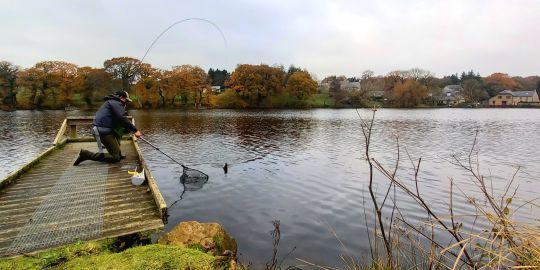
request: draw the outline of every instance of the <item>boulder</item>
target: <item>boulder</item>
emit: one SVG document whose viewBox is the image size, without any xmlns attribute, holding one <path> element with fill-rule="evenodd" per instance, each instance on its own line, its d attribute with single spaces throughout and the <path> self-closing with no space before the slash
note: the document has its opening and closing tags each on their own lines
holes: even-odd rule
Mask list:
<svg viewBox="0 0 540 270">
<path fill-rule="evenodd" d="M 234 238 L 228 235 L 222 227 L 217 223 L 201 223 L 194 221 L 190 221 L 186 222 L 182 222 L 169 232 L 160 237 L 158 244 L 177 245 L 201 249 L 215 256 L 221 256 L 236 257 L 237 248 L 237 244 Z"/>
</svg>

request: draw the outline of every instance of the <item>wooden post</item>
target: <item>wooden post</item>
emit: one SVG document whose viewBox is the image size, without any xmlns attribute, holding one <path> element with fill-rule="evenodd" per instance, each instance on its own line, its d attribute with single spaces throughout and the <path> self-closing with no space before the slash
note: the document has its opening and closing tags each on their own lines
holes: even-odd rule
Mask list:
<svg viewBox="0 0 540 270">
<path fill-rule="evenodd" d="M 75 125 L 70 125 L 70 137 L 72 138 L 76 138 L 77 136 L 77 126 Z"/>
</svg>

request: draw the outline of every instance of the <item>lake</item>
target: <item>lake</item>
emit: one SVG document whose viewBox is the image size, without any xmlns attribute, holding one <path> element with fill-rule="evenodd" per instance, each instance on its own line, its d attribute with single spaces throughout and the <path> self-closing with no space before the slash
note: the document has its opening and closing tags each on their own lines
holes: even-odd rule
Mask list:
<svg viewBox="0 0 540 270">
<path fill-rule="evenodd" d="M 368 169 L 364 154 L 364 142 L 359 117 L 369 118 L 372 111 L 348 109 L 315 109 L 311 110 L 270 110 L 258 111 L 212 110 L 190 111 L 130 111 L 146 138 L 179 161 L 209 175 L 209 181 L 199 190 L 184 192 L 179 180 L 182 168 L 142 142 L 140 144 L 169 207 L 169 222 L 166 226 L 167 231 L 182 221 L 218 222 L 238 240 L 240 259 L 258 266 L 269 260 L 272 254 L 272 220 L 280 220 L 281 226 L 280 259 L 296 247 L 286 259 L 284 265 L 299 264 L 298 258 L 322 265 L 344 266 L 339 256 L 345 252 L 338 239 L 342 241 L 351 254 L 360 258 L 369 257 L 366 223 L 373 224 L 373 214 L 367 189 L 369 180 Z M 469 152 L 477 129 L 479 157 L 482 172 L 493 182 L 495 192 L 500 192 L 519 166 L 517 178 L 520 184 L 517 197 L 522 201 L 539 197 L 540 153 L 540 109 L 380 109 L 376 113 L 371 150 L 371 155 L 392 170 L 396 160 L 396 136 L 399 137 L 401 155 L 398 175 L 409 183 L 413 173 L 412 166 L 405 151 L 415 160 L 422 157 L 419 176 L 421 192 L 437 211 L 446 214 L 450 177 L 466 192 L 474 196 L 478 194 L 469 174 L 448 161 L 454 155 L 465 155 Z M 17 111 L 0 113 L 0 178 L 5 176 L 51 145 L 62 120 L 68 115 L 94 115 L 92 111 Z M 420 222 L 425 216 L 414 203 L 398 193 L 394 199 L 407 217 Z M 457 193 L 454 205 L 457 212 L 469 213 L 471 205 Z M 529 208 L 523 208 L 515 216 L 524 221 L 539 215 Z M 389 182 L 376 172 L 375 179 L 379 196 Z M 226 175 L 222 168 L 226 162 L 230 166 Z"/>
</svg>

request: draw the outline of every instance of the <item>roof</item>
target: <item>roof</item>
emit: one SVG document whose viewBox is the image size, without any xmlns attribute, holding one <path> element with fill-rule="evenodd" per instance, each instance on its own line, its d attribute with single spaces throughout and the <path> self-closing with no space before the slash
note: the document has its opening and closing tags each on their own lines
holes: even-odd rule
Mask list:
<svg viewBox="0 0 540 270">
<path fill-rule="evenodd" d="M 518 91 L 504 90 L 500 92 L 499 91 L 498 95 L 510 95 L 518 97 L 530 97 L 534 96 L 535 90 L 525 91 Z"/>
<path fill-rule="evenodd" d="M 443 91 L 446 96 L 449 92 L 451 95 L 455 95 L 463 89 L 461 86 L 462 85 L 446 85 L 443 90 Z"/>
<path fill-rule="evenodd" d="M 513 97 L 514 93 L 514 92 L 510 90 L 504 90 L 500 92 L 499 91 L 498 95 L 512 95 Z"/>
<path fill-rule="evenodd" d="M 445 90 L 460 90 L 462 89 L 461 85 L 446 85 L 445 88 Z"/>
<path fill-rule="evenodd" d="M 516 91 L 512 94 L 514 94 L 514 96 L 519 97 L 530 97 L 534 96 L 535 90 L 530 90 L 532 91 Z"/>
</svg>

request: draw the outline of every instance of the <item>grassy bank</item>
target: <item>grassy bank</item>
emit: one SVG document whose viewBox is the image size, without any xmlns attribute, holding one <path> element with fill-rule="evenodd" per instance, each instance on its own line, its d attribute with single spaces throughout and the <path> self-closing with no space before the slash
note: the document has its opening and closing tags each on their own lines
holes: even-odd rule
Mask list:
<svg viewBox="0 0 540 270">
<path fill-rule="evenodd" d="M 215 269 L 214 257 L 199 250 L 185 247 L 155 244 L 135 247 L 117 253 L 117 246 L 113 240 L 97 241 L 81 242 L 31 255 L 26 255 L 14 258 L 0 260 L 0 269 Z"/>
</svg>

